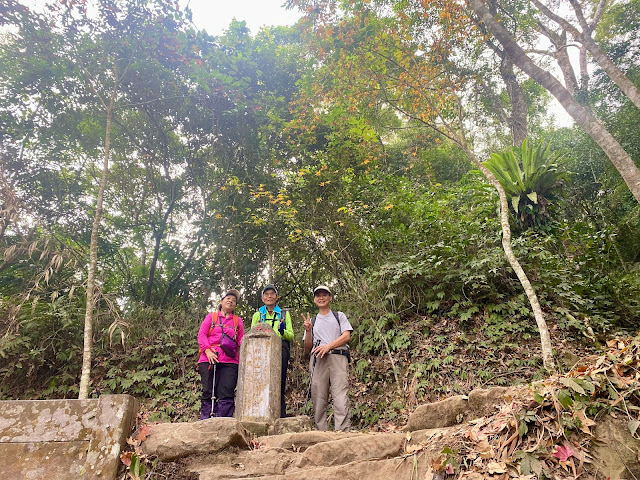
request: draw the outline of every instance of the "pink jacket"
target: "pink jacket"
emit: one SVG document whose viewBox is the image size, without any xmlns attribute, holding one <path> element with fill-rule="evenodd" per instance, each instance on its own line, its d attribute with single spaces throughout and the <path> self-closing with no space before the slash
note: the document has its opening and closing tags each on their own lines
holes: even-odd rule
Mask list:
<svg viewBox="0 0 640 480">
<path fill-rule="evenodd" d="M 209 313 L 205 318 L 201 325 L 197 336 L 199 345 L 202 352 L 199 358 L 198 363 L 208 362 L 208 359 L 204 351 L 209 348 L 216 351 L 218 355 L 218 361 L 221 363 L 239 363 L 239 347 L 238 350 L 238 356 L 234 358 L 229 357 L 224 353 L 219 345 L 221 340 L 221 329 L 219 325 L 221 323 L 223 326 L 225 334 L 233 338 L 235 334 L 233 319 L 233 314 L 226 317 L 219 310 L 218 318 L 218 322 L 214 325 L 210 335 L 209 334 L 212 324 L 213 314 Z M 242 340 L 244 333 L 242 318 L 239 318 L 236 341 L 240 347 Z"/>
</svg>

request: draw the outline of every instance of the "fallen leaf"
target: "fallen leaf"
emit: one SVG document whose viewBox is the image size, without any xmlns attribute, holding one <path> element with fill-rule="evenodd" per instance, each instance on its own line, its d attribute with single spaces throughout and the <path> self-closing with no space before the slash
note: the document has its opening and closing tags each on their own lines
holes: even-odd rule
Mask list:
<svg viewBox="0 0 640 480">
<path fill-rule="evenodd" d="M 591 435 L 589 427 L 596 425 L 596 422 L 590 419 L 586 415 L 586 409 L 573 412 L 573 416 L 580 421 L 580 430 L 587 434 Z"/>
<path fill-rule="evenodd" d="M 148 437 L 151 432 L 151 427 L 148 425 L 143 425 L 140 429 L 136 437 L 136 440 L 141 443 Z"/>
<path fill-rule="evenodd" d="M 425 447 L 422 445 L 417 444 L 413 444 L 411 445 L 407 445 L 405 449 L 406 453 L 411 454 L 412 454 L 419 451 L 423 449 Z"/>
<path fill-rule="evenodd" d="M 459 480 L 484 480 L 484 476 L 481 474 L 477 472 L 465 472 L 460 475 Z"/>
<path fill-rule="evenodd" d="M 485 438 L 479 442 L 476 446 L 477 451 L 480 452 L 480 456 L 484 459 L 490 459 L 495 457 L 495 453 L 493 448 Z"/>
<path fill-rule="evenodd" d="M 487 466 L 487 472 L 491 474 L 502 474 L 507 472 L 506 465 L 506 464 L 502 462 L 498 462 L 492 461 L 494 462 L 489 462 Z"/>
<path fill-rule="evenodd" d="M 132 455 L 134 452 L 130 451 L 126 452 L 125 452 L 120 455 L 120 458 L 122 462 L 125 466 L 129 467 L 131 463 L 131 459 Z"/>
<path fill-rule="evenodd" d="M 568 445 L 566 444 L 562 446 L 557 445 L 554 452 L 551 454 L 560 460 L 560 461 L 565 462 L 575 454 L 574 450 Z"/>
<path fill-rule="evenodd" d="M 436 472 L 440 472 L 444 470 L 445 468 L 444 461 L 447 459 L 442 455 L 439 456 L 431 460 L 431 468 Z"/>
</svg>

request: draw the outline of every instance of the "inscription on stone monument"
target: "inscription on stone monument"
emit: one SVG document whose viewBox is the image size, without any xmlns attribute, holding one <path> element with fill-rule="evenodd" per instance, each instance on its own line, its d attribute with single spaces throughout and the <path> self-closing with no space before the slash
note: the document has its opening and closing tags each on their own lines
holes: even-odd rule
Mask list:
<svg viewBox="0 0 640 480">
<path fill-rule="evenodd" d="M 280 391 L 281 357 L 282 340 L 267 323 L 262 323 L 251 329 L 243 338 L 240 355 L 239 378 L 236 399 L 236 417 L 241 421 L 264 422 L 272 422 L 280 417 Z"/>
</svg>

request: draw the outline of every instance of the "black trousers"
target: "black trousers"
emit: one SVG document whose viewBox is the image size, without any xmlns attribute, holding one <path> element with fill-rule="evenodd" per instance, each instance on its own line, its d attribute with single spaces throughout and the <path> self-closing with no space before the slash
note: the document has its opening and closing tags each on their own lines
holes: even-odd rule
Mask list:
<svg viewBox="0 0 640 480">
<path fill-rule="evenodd" d="M 290 342 L 283 339 L 282 342 L 282 352 L 281 375 L 281 415 L 280 413 L 281 418 L 287 417 L 286 410 L 285 395 L 287 374 L 288 366 L 290 358 Z"/>
<path fill-rule="evenodd" d="M 208 361 L 198 364 L 202 385 L 201 408 L 201 419 L 209 418 L 209 416 L 218 416 L 229 417 L 233 416 L 235 405 L 234 399 L 238 376 L 238 365 L 230 363 L 219 363 L 211 365 Z M 212 398 L 216 398 L 215 399 L 212 410 Z"/>
</svg>

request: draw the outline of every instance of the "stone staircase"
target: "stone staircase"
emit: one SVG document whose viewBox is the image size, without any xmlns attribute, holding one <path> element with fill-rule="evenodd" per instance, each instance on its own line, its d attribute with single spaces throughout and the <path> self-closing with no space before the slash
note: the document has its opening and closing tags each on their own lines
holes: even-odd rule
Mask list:
<svg viewBox="0 0 640 480">
<path fill-rule="evenodd" d="M 389 480 L 395 478 L 424 478 L 430 468 L 431 460 L 437 458 L 450 437 L 458 427 L 426 430 L 410 433 L 351 433 L 308 431 L 253 438 L 247 432 L 245 448 L 237 443 L 242 436 L 242 426 L 234 419 L 215 418 L 197 423 L 197 438 L 208 439 L 205 446 L 195 447 L 194 437 L 186 438 L 187 430 L 178 428 L 170 435 L 167 426 L 152 432 L 142 447 L 148 455 L 156 455 L 163 461 L 175 460 L 181 451 L 185 453 L 187 444 L 199 455 L 191 456 L 182 463 L 184 471 L 196 474 L 200 480 L 255 478 L 266 479 L 356 479 Z M 227 447 L 222 446 L 228 440 Z"/>
<path fill-rule="evenodd" d="M 468 396 L 458 396 L 418 407 L 411 415 L 404 430 L 390 433 L 322 432 L 312 430 L 308 416 L 277 420 L 277 427 L 250 422 L 246 426 L 259 435 L 265 432 L 273 433 L 262 437 L 250 432 L 241 421 L 231 418 L 214 418 L 200 422 L 154 425 L 142 446 L 144 454 L 179 466 L 181 474 L 168 476 L 174 479 L 215 480 L 229 479 L 330 480 L 385 480 L 408 479 L 442 480 L 446 478 L 476 480 L 486 479 L 507 480 L 518 475 L 516 455 L 518 434 L 512 435 L 514 415 L 508 404 L 520 394 L 512 389 L 496 388 L 472 391 Z M 624 422 L 610 415 L 598 420 L 593 433 L 589 454 L 575 461 L 587 462 L 591 467 L 580 475 L 581 479 L 603 479 L 640 478 L 640 441 L 631 436 Z M 445 469 L 453 458 L 457 465 L 464 462 L 464 468 L 456 474 L 448 474 Z M 567 469 L 566 474 L 552 478 L 574 478 Z M 544 451 L 550 452 L 553 446 L 546 445 Z M 564 472 L 563 467 L 555 463 L 558 470 Z"/>
</svg>

